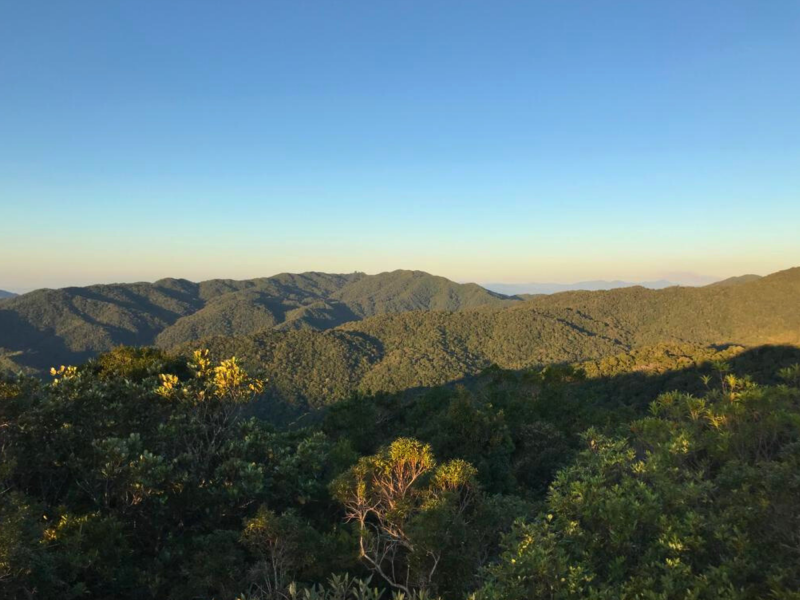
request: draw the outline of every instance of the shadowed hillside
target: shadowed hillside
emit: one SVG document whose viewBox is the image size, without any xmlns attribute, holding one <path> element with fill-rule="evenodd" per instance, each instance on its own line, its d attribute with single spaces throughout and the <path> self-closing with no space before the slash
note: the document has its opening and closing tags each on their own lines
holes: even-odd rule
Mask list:
<svg viewBox="0 0 800 600">
<path fill-rule="evenodd" d="M 304 335 L 271 333 L 231 338 L 217 337 L 190 343 L 190 347 L 209 347 L 218 357 L 234 354 L 246 360 L 252 368 L 262 368 L 271 374 L 279 397 L 283 390 L 292 390 L 290 399 L 318 406 L 340 400 L 353 392 L 376 393 L 439 385 L 474 375 L 492 365 L 517 371 L 548 364 L 597 360 L 657 344 L 725 345 L 800 344 L 800 269 L 788 270 L 747 284 L 707 288 L 672 288 L 659 291 L 636 288 L 598 292 L 573 292 L 535 298 L 501 309 L 490 307 L 458 312 L 420 311 L 384 315 L 349 323 L 327 332 L 308 332 Z M 349 346 L 349 361 L 331 359 L 328 349 L 332 344 Z"/>
<path fill-rule="evenodd" d="M 657 291 L 637 287 L 603 292 L 573 292 L 533 298 L 511 310 L 535 310 L 551 316 L 582 324 L 588 328 L 608 329 L 621 342 L 632 347 L 665 341 L 692 342 L 707 344 L 734 343 L 749 345 L 768 343 L 800 343 L 800 268 L 793 268 L 756 280 L 736 285 L 695 288 L 675 287 Z"/>
<path fill-rule="evenodd" d="M 401 271 L 373 276 L 309 273 L 246 281 L 217 280 L 200 283 L 168 279 L 149 284 L 113 285 L 38 291 L 5 301 L 0 309 L 0 340 L 4 371 L 77 362 L 118 345 L 157 345 L 166 349 L 205 346 L 247 359 L 251 366 L 269 370 L 279 394 L 317 406 L 341 399 L 354 391 L 373 393 L 436 385 L 473 375 L 493 364 L 506 369 L 523 369 L 551 363 L 593 360 L 660 343 L 757 345 L 800 342 L 800 269 L 793 269 L 734 285 L 652 290 L 639 287 L 593 292 L 569 292 L 514 301 L 474 285 L 463 285 L 419 272 Z"/>
<path fill-rule="evenodd" d="M 198 283 L 177 279 L 166 279 L 151 283 L 118 284 L 36 291 L 4 301 L 0 312 L 0 347 L 14 353 L 15 365 L 45 369 L 55 364 L 78 362 L 92 355 L 120 345 L 150 345 L 157 342 L 166 347 L 216 335 L 246 335 L 273 328 L 292 330 L 303 329 L 329 329 L 346 322 L 385 313 L 437 309 L 458 310 L 487 305 L 502 305 L 518 302 L 472 284 L 462 285 L 418 271 L 396 271 L 372 276 L 359 273 L 344 275 L 318 273 L 282 274 L 273 277 L 243 281 L 215 280 Z"/>
</svg>

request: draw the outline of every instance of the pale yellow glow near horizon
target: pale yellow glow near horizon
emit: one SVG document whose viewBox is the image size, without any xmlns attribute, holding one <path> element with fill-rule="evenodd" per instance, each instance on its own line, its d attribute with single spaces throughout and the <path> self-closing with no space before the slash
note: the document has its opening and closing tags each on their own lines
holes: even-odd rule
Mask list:
<svg viewBox="0 0 800 600">
<path fill-rule="evenodd" d="M 598 256 L 581 259 L 548 256 L 501 259 L 483 255 L 471 258 L 448 256 L 432 256 L 416 253 L 398 259 L 381 252 L 356 257 L 326 254 L 318 251 L 284 256 L 265 256 L 259 253 L 237 255 L 223 253 L 202 256 L 173 253 L 140 253 L 134 258 L 115 251 L 100 255 L 64 250 L 62 257 L 73 255 L 67 261 L 27 257 L 26 264 L 4 261 L 0 268 L 0 288 L 18 292 L 45 287 L 53 288 L 100 283 L 150 281 L 171 277 L 199 281 L 210 279 L 248 279 L 271 276 L 283 272 L 318 271 L 332 273 L 347 273 L 358 271 L 374 274 L 399 269 L 419 270 L 460 282 L 493 283 L 570 283 L 589 280 L 651 281 L 661 279 L 690 283 L 694 276 L 722 278 L 751 273 L 763 275 L 800 265 L 800 256 L 775 255 L 724 257 L 700 257 L 693 260 L 651 257 L 629 258 Z"/>
</svg>

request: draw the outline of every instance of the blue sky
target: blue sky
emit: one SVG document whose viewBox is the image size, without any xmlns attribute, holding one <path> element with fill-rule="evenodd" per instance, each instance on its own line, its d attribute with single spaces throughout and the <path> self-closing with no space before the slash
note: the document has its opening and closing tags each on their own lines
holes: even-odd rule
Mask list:
<svg viewBox="0 0 800 600">
<path fill-rule="evenodd" d="M 571 281 L 597 278 L 643 280 L 689 272 L 721 277 L 748 272 L 765 273 L 800 264 L 800 5 L 796 0 L 654 1 L 323 1 L 15 2 L 0 0 L 0 288 L 19 290 L 108 281 L 151 280 L 166 276 L 242 278 L 305 270 L 378 272 L 398 268 L 422 269 L 463 281 Z"/>
</svg>

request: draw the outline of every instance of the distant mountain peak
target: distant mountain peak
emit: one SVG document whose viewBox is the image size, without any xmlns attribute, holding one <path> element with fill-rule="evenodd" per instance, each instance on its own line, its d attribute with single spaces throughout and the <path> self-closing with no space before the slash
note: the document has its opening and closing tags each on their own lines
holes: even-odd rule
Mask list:
<svg viewBox="0 0 800 600">
<path fill-rule="evenodd" d="M 651 289 L 662 289 L 675 286 L 680 284 L 662 279 L 653 281 L 637 282 L 630 282 L 619 280 L 594 280 L 584 281 L 568 284 L 557 283 L 537 282 L 515 284 L 497 283 L 484 284 L 485 289 L 510 296 L 527 295 L 550 294 L 571 291 L 600 291 L 640 286 Z"/>
<path fill-rule="evenodd" d="M 15 293 L 3 290 L 0 290 L 0 299 L 9 298 L 17 296 Z"/>
<path fill-rule="evenodd" d="M 501 306 L 520 301 L 487 290 L 475 284 L 461 284 L 420 271 L 398 270 L 377 274 L 282 273 L 271 277 L 246 280 L 215 279 L 198 283 L 176 278 L 165 278 L 152 283 L 109 284 L 38 291 L 2 301 L 0 313 L 0 348 L 29 352 L 19 360 L 30 360 L 33 367 L 39 368 L 79 361 L 120 344 L 173 346 L 211 336 L 232 336 L 253 334 L 266 330 L 303 329 L 327 330 L 345 323 L 384 314 L 434 310 L 455 311 L 484 306 Z"/>
<path fill-rule="evenodd" d="M 413 385 L 428 385 L 436 381 L 442 365 L 449 365 L 453 377 L 467 375 L 493 362 L 510 369 L 552 361 L 585 359 L 645 344 L 682 340 L 705 344 L 735 343 L 800 343 L 800 316 L 795 299 L 800 291 L 800 269 L 790 269 L 761 278 L 749 276 L 729 280 L 716 287 L 672 287 L 664 292 L 643 289 L 671 287 L 671 281 L 644 282 L 636 285 L 623 281 L 590 281 L 569 285 L 555 284 L 544 294 L 522 301 L 518 289 L 496 286 L 493 292 L 473 283 L 463 284 L 419 271 L 399 270 L 375 275 L 310 273 L 291 274 L 241 281 L 218 279 L 196 283 L 181 279 L 163 279 L 153 283 L 112 284 L 38 291 L 0 300 L 0 349 L 5 350 L 5 363 L 42 370 L 58 364 L 75 364 L 119 345 L 154 345 L 175 348 L 213 338 L 222 340 L 263 335 L 292 344 L 305 344 L 310 354 L 307 363 L 317 368 L 330 358 L 316 355 L 329 342 L 348 338 L 347 344 L 366 344 L 362 367 L 374 363 L 376 352 L 386 357 L 384 377 L 395 377 L 396 369 L 420 376 Z M 571 289 L 588 290 L 576 293 L 553 294 Z"/>
<path fill-rule="evenodd" d="M 711 284 L 708 286 L 721 287 L 739 285 L 748 283 L 762 279 L 762 276 L 754 274 L 746 274 L 744 275 L 731 277 Z"/>
</svg>

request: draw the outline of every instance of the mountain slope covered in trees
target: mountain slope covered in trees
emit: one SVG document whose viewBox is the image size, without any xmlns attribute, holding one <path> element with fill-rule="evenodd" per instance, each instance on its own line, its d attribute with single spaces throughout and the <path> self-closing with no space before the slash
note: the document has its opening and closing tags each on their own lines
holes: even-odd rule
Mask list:
<svg viewBox="0 0 800 600">
<path fill-rule="evenodd" d="M 273 390 L 279 397 L 318 406 L 343 399 L 353 392 L 378 393 L 438 385 L 474 376 L 493 364 L 505 369 L 524 369 L 554 363 L 595 360 L 659 343 L 709 345 L 800 344 L 800 269 L 788 270 L 744 285 L 701 288 L 672 288 L 656 291 L 639 287 L 599 292 L 574 292 L 538 297 L 503 308 L 482 308 L 463 312 L 423 311 L 384 315 L 345 324 L 327 332 L 287 333 L 271 332 L 239 337 L 215 337 L 190 343 L 181 350 L 207 346 L 215 356 L 237 355 L 254 368 L 270 372 Z"/>
<path fill-rule="evenodd" d="M 746 275 L 737 276 L 728 278 L 708 285 L 713 286 L 724 286 L 737 285 L 750 282 L 755 281 L 761 278 L 761 276 L 753 274 L 744 274 Z"/>
<path fill-rule="evenodd" d="M 522 369 L 553 363 L 595 360 L 659 343 L 717 345 L 800 344 L 800 268 L 732 285 L 654 290 L 637 287 L 595 292 L 570 292 L 521 300 L 496 295 L 474 285 L 462 285 L 418 272 L 403 271 L 372 276 L 309 273 L 242 282 L 218 280 L 196 284 L 181 280 L 163 280 L 155 283 L 39 291 L 6 301 L 0 309 L 0 366 L 6 371 L 76 362 L 119 344 L 150 345 L 180 351 L 207 346 L 216 357 L 237 355 L 252 368 L 270 372 L 271 390 L 277 397 L 304 405 L 319 406 L 344 399 L 353 392 L 375 393 L 438 385 L 470 377 L 493 365 L 508 369 Z"/>
<path fill-rule="evenodd" d="M 31 358 L 18 344 L 32 341 L 40 356 L 95 356 L 98 347 L 145 341 L 161 348 L 117 348 L 76 367 L 57 368 L 52 379 L 0 375 L 0 587 L 9 598 L 62 597 L 372 600 L 393 599 L 510 600 L 547 596 L 564 600 L 655 596 L 662 598 L 789 598 L 800 586 L 798 554 L 800 435 L 800 268 L 758 279 L 707 288 L 627 289 L 511 299 L 423 274 L 403 272 L 381 276 L 304 274 L 244 282 L 163 280 L 152 284 L 45 290 L 0 304 L 0 372 L 15 372 Z"/>
<path fill-rule="evenodd" d="M 153 283 L 115 284 L 53 290 L 39 290 L 5 301 L 0 309 L 0 348 L 15 353 L 17 364 L 43 369 L 66 362 L 77 362 L 118 345 L 175 345 L 213 335 L 243 335 L 273 328 L 294 329 L 328 329 L 349 321 L 391 312 L 437 309 L 462 310 L 478 306 L 507 304 L 515 301 L 472 284 L 463 285 L 417 271 L 396 271 L 370 276 L 360 273 L 337 275 L 320 273 L 286 274 L 246 281 L 214 280 L 198 283 L 176 279 L 165 279 Z"/>
</svg>

